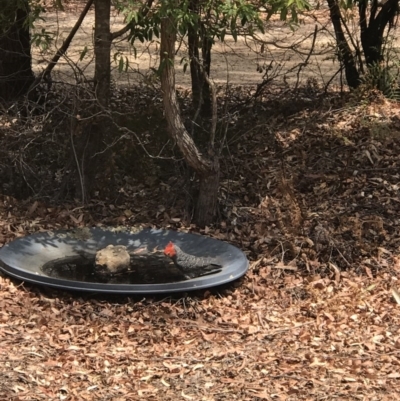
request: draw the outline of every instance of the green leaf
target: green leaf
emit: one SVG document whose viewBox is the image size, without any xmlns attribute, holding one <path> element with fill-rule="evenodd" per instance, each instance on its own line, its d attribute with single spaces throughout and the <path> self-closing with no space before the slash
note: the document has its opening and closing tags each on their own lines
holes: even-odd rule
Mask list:
<svg viewBox="0 0 400 401">
<path fill-rule="evenodd" d="M 223 43 L 226 33 L 226 29 L 223 29 L 221 32 L 220 37 L 220 39 Z"/>
<path fill-rule="evenodd" d="M 280 19 L 283 21 L 287 19 L 287 10 L 288 12 L 287 8 L 283 8 L 281 11 L 280 15 Z"/>
<path fill-rule="evenodd" d="M 235 42 L 237 42 L 237 36 L 238 38 L 237 31 L 235 30 L 233 31 L 232 32 L 232 36 Z"/>
<path fill-rule="evenodd" d="M 120 73 L 123 71 L 124 67 L 124 62 L 122 56 L 119 60 L 119 62 L 118 69 Z"/>
<path fill-rule="evenodd" d="M 87 54 L 88 50 L 87 46 L 85 46 L 83 50 L 80 54 L 79 61 L 82 61 L 86 54 Z"/>
</svg>

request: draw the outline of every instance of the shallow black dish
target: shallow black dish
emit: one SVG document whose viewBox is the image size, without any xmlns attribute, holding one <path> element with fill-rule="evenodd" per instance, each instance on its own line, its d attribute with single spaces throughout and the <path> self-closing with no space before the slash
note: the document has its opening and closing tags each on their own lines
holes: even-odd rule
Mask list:
<svg viewBox="0 0 400 401">
<path fill-rule="evenodd" d="M 38 233 L 14 240 L 0 249 L 0 268 L 9 275 L 24 281 L 69 290 L 109 293 L 165 293 L 196 290 L 224 284 L 235 280 L 244 275 L 248 268 L 248 260 L 241 250 L 225 242 L 199 235 L 166 230 L 101 227 Z M 126 279 L 116 276 L 109 280 L 98 280 L 91 275 L 89 266 L 93 263 L 97 251 L 110 245 L 125 245 L 132 258 L 136 250 L 147 249 L 144 254 L 139 252 L 141 271 L 140 275 L 134 272 Z M 218 257 L 222 264 L 222 270 L 216 273 L 187 280 L 179 276 L 168 259 L 163 255 L 162 250 L 170 240 L 192 255 Z M 163 267 L 161 275 L 157 276 L 155 267 L 158 262 L 158 268 Z"/>
</svg>

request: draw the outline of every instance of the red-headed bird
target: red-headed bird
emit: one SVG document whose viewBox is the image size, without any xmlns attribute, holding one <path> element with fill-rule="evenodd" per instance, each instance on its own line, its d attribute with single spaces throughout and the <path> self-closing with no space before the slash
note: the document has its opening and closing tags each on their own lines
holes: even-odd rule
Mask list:
<svg viewBox="0 0 400 401">
<path fill-rule="evenodd" d="M 164 253 L 167 257 L 171 258 L 175 265 L 184 275 L 186 279 L 189 279 L 201 276 L 207 274 L 214 273 L 221 270 L 222 266 L 219 262 L 217 258 L 209 257 L 200 257 L 188 254 L 183 251 L 176 245 L 171 242 L 169 242 L 165 248 Z"/>
</svg>

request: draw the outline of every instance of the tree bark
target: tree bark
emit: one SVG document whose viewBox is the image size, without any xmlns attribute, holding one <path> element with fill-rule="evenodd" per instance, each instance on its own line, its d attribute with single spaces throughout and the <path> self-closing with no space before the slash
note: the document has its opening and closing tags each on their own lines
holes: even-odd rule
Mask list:
<svg viewBox="0 0 400 401">
<path fill-rule="evenodd" d="M 355 60 L 352 53 L 342 28 L 341 19 L 341 14 L 339 5 L 337 0 L 327 0 L 330 12 L 330 17 L 334 28 L 338 50 L 339 50 L 339 61 L 343 62 L 347 84 L 352 88 L 357 88 L 360 83 L 360 78 L 358 70 L 356 66 Z"/>
<path fill-rule="evenodd" d="M 372 1 L 369 20 L 367 25 L 367 19 L 366 12 L 367 4 L 365 0 L 361 0 L 359 3 L 359 11 L 361 35 L 361 41 L 367 65 L 370 66 L 380 62 L 383 60 L 382 48 L 384 41 L 383 35 L 387 26 L 391 26 L 399 9 L 399 0 L 387 0 L 382 6 L 376 15 L 378 9 L 377 0 Z"/>
<path fill-rule="evenodd" d="M 29 28 L 25 23 L 29 13 L 29 2 L 25 1 L 24 7 L 16 9 L 14 14 L 9 17 L 14 19 L 10 26 L 0 37 L 0 99 L 7 101 L 12 101 L 16 99 L 21 95 L 25 95 L 34 79 L 34 76 L 31 65 L 32 60 L 31 55 L 30 33 Z"/>
<path fill-rule="evenodd" d="M 94 78 L 95 84 L 95 90 L 98 103 L 103 107 L 107 107 L 109 103 L 110 95 L 111 65 L 111 43 L 110 20 L 110 16 L 111 0 L 95 0 L 95 44 L 94 48 L 95 58 L 95 74 Z"/>
<path fill-rule="evenodd" d="M 204 34 L 202 36 L 202 49 L 203 69 L 204 73 L 209 77 L 211 68 L 211 58 L 212 40 Z M 210 116 L 212 108 L 211 95 L 210 87 L 207 80 L 203 79 L 203 93 L 202 91 L 203 101 L 202 114 L 205 116 Z"/>
<path fill-rule="evenodd" d="M 210 72 L 211 58 L 211 53 L 212 41 L 207 37 L 205 28 L 201 20 L 201 8 L 199 0 L 190 0 L 189 7 L 191 13 L 198 16 L 198 20 L 190 25 L 188 29 L 188 42 L 192 91 L 192 97 L 193 107 L 196 111 L 200 108 L 201 116 L 206 117 L 211 116 L 211 105 L 210 88 L 207 82 L 204 78 L 204 72 L 209 76 Z M 201 52 L 202 59 L 200 59 L 199 47 L 203 51 Z"/>
<path fill-rule="evenodd" d="M 199 52 L 199 42 L 198 29 L 197 25 L 190 25 L 188 29 L 188 47 L 190 63 L 191 84 L 192 90 L 192 97 L 193 109 L 196 110 L 201 106 L 203 100 L 202 97 L 202 83 L 200 66 L 199 61 L 200 57 Z"/>
<path fill-rule="evenodd" d="M 205 157 L 200 152 L 191 136 L 190 136 L 183 123 L 179 106 L 177 99 L 175 85 L 175 74 L 174 63 L 176 36 L 176 24 L 171 17 L 164 17 L 161 22 L 161 44 L 160 48 L 161 62 L 161 85 L 163 93 L 163 102 L 170 135 L 175 140 L 187 163 L 195 171 L 198 176 L 200 181 L 199 190 L 199 194 L 196 205 L 195 218 L 195 223 L 202 227 L 211 224 L 215 216 L 217 203 L 217 197 L 219 185 L 219 163 L 218 158 L 213 152 L 211 146 L 209 150 L 210 157 Z"/>
<path fill-rule="evenodd" d="M 111 0 L 94 0 L 95 10 L 94 46 L 95 62 L 94 89 L 97 102 L 92 111 L 94 116 L 83 126 L 74 122 L 72 124 L 79 133 L 71 136 L 76 167 L 76 172 L 75 191 L 76 197 L 82 198 L 82 203 L 86 203 L 89 199 L 97 183 L 102 181 L 104 171 L 103 167 L 107 161 L 108 152 L 102 152 L 103 143 L 108 131 L 109 121 L 106 113 L 110 99 L 111 61 L 111 45 L 110 16 Z"/>
<path fill-rule="evenodd" d="M 203 227 L 210 224 L 214 221 L 218 203 L 218 194 L 220 182 L 220 174 L 219 161 L 217 156 L 213 156 L 213 169 L 206 175 L 200 176 L 198 198 L 196 204 L 194 221 L 198 226 Z"/>
</svg>

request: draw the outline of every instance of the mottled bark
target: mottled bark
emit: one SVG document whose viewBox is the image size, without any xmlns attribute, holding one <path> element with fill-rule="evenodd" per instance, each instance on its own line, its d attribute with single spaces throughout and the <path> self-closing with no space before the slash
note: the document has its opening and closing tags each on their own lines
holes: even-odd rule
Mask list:
<svg viewBox="0 0 400 401">
<path fill-rule="evenodd" d="M 163 18 L 161 24 L 161 46 L 160 50 L 161 60 L 161 82 L 163 94 L 163 102 L 170 135 L 175 140 L 187 163 L 197 174 L 200 181 L 199 194 L 196 206 L 195 217 L 195 222 L 200 226 L 211 224 L 215 216 L 219 183 L 219 164 L 217 156 L 204 157 L 200 152 L 191 136 L 190 136 L 183 123 L 179 106 L 177 99 L 175 85 L 175 74 L 174 63 L 176 36 L 175 23 L 171 18 Z M 212 149 L 210 149 L 210 155 L 212 155 Z"/>
</svg>

